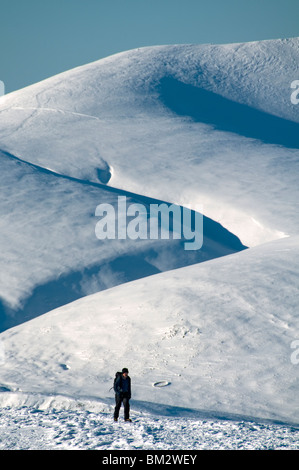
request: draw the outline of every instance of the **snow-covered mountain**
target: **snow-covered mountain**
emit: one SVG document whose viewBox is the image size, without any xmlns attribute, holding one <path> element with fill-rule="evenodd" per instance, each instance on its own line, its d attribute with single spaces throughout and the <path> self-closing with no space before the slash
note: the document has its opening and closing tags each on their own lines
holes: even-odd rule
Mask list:
<svg viewBox="0 0 299 470">
<path fill-rule="evenodd" d="M 125 365 L 129 367 L 134 385 L 134 403 L 156 403 L 230 415 L 275 419 L 298 424 L 298 367 L 295 348 L 298 337 L 298 241 L 299 108 L 291 102 L 291 83 L 298 78 L 299 38 L 228 45 L 186 45 L 149 47 L 126 52 L 69 71 L 0 98 L 1 238 L 1 341 L 3 356 L 0 378 L 4 390 L 21 390 L 25 393 L 62 394 L 78 397 L 85 395 L 108 401 L 114 372 Z M 95 234 L 97 204 L 108 203 L 116 207 L 120 194 L 133 203 L 141 202 L 147 207 L 158 201 L 185 207 L 203 207 L 203 245 L 200 250 L 186 251 L 182 240 L 98 240 Z"/>
<path fill-rule="evenodd" d="M 25 391 L 69 394 L 73 396 L 93 396 L 105 399 L 111 397 L 111 373 L 125 365 L 132 372 L 134 387 L 134 400 L 151 402 L 217 412 L 298 422 L 297 367 L 291 360 L 291 345 L 296 336 L 298 323 L 297 310 L 298 295 L 297 268 L 299 260 L 298 237 L 271 243 L 212 261 L 156 275 L 126 284 L 83 298 L 2 333 L 6 357 L 1 373 L 1 380 L 13 387 L 18 386 Z M 167 381 L 172 385 L 153 389 L 153 383 Z"/>
</svg>

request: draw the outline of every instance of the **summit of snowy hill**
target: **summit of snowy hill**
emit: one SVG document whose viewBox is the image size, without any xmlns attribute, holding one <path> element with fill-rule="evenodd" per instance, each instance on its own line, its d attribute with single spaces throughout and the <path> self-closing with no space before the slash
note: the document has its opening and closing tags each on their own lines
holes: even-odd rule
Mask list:
<svg viewBox="0 0 299 470">
<path fill-rule="evenodd" d="M 299 38 L 226 45 L 186 45 L 147 47 L 118 54 L 58 75 L 4 97 L 0 100 L 0 148 L 23 160 L 74 178 L 107 184 L 113 187 L 182 205 L 188 204 L 203 205 L 205 215 L 220 223 L 241 239 L 243 245 L 252 246 L 294 233 L 298 228 L 298 219 L 294 210 L 298 197 L 297 183 L 299 136 L 299 112 L 291 101 L 291 84 L 298 76 Z"/>
</svg>

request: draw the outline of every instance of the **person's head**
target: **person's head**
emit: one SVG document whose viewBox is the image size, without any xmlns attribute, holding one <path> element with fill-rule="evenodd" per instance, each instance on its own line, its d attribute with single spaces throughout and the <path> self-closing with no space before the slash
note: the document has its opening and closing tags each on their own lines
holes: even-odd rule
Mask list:
<svg viewBox="0 0 299 470">
<path fill-rule="evenodd" d="M 126 377 L 128 376 L 128 372 L 129 372 L 127 368 L 123 368 L 122 370 L 122 374 L 125 378 Z"/>
</svg>

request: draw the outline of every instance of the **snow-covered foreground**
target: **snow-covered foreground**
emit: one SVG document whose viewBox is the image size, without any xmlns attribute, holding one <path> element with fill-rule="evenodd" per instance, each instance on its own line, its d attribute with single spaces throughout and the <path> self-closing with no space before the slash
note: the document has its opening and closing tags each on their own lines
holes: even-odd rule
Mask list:
<svg viewBox="0 0 299 470">
<path fill-rule="evenodd" d="M 298 327 L 297 309 L 298 301 L 297 271 L 299 252 L 297 236 L 270 243 L 221 258 L 159 274 L 117 286 L 83 298 L 2 332 L 3 359 L 0 374 L 0 383 L 11 390 L 40 393 L 109 398 L 115 371 L 128 366 L 132 380 L 132 395 L 135 400 L 220 413 L 226 413 L 298 423 L 298 349 L 292 349 L 292 344 L 297 337 Z M 165 381 L 166 387 L 154 387 L 155 382 Z"/>
<path fill-rule="evenodd" d="M 16 405 L 21 398 L 0 398 L 0 403 L 17 401 L 14 406 L 5 406 L 0 411 L 0 449 L 21 450 L 174 450 L 288 450 L 299 450 L 299 428 L 289 425 L 232 417 L 222 418 L 213 417 L 191 410 L 181 410 L 165 406 L 151 411 L 143 411 L 140 403 L 132 412 L 132 423 L 124 423 L 121 418 L 116 424 L 112 420 L 113 406 L 95 401 L 73 400 L 60 397 L 51 397 L 40 399 L 40 405 Z"/>
</svg>

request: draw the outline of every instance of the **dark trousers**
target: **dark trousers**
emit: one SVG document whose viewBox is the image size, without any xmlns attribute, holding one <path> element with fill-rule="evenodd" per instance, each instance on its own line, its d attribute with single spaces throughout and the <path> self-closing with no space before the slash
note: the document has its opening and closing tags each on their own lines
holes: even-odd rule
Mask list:
<svg viewBox="0 0 299 470">
<path fill-rule="evenodd" d="M 119 414 L 120 409 L 121 407 L 122 402 L 124 406 L 124 419 L 129 419 L 130 406 L 129 401 L 129 396 L 125 393 L 121 394 L 115 394 L 115 402 L 116 404 L 114 412 L 114 418 L 118 420 Z"/>
</svg>

